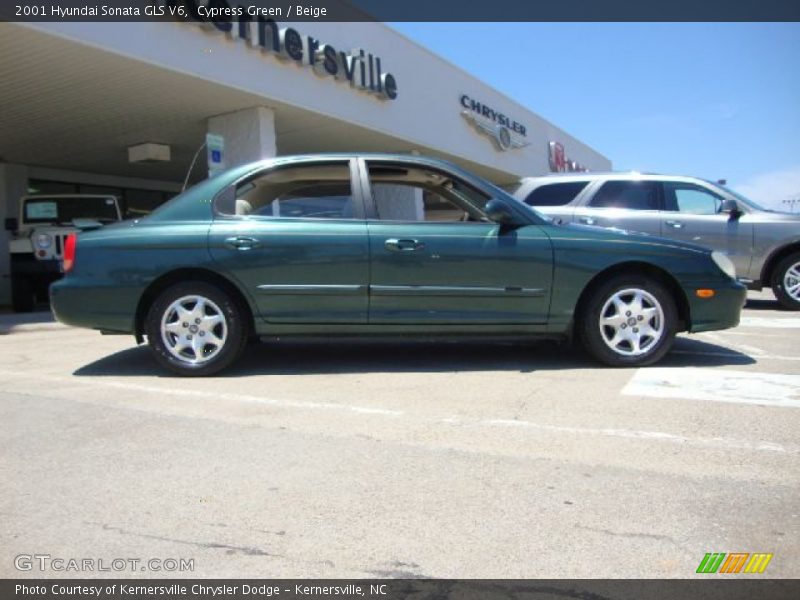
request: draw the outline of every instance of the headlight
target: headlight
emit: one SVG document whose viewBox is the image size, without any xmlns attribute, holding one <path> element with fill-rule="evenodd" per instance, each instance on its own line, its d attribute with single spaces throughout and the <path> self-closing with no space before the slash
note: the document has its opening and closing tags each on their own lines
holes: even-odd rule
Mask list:
<svg viewBox="0 0 800 600">
<path fill-rule="evenodd" d="M 736 279 L 736 271 L 733 262 L 724 254 L 714 250 L 711 254 L 711 258 L 720 269 L 728 276 L 733 279 Z"/>
<path fill-rule="evenodd" d="M 36 236 L 35 242 L 37 247 L 42 249 L 46 249 L 50 247 L 52 243 L 52 239 L 50 235 L 43 233 Z"/>
</svg>

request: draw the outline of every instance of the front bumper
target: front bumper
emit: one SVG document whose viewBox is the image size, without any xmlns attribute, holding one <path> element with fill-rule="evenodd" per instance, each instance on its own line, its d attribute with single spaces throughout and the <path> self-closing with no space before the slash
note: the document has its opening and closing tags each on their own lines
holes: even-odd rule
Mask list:
<svg viewBox="0 0 800 600">
<path fill-rule="evenodd" d="M 684 286 L 689 301 L 691 322 L 688 330 L 693 333 L 725 329 L 735 327 L 739 324 L 742 309 L 746 301 L 747 287 L 738 281 L 731 280 L 722 286 L 718 282 L 712 285 L 693 284 Z M 714 291 L 714 296 L 710 298 L 699 298 L 696 294 L 696 289 L 710 289 Z"/>
</svg>

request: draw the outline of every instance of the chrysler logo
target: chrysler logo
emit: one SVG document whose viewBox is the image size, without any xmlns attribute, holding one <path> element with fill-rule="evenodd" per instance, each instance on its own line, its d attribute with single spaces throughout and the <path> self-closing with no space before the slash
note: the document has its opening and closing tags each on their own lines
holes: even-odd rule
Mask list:
<svg viewBox="0 0 800 600">
<path fill-rule="evenodd" d="M 480 132 L 491 138 L 495 143 L 498 149 L 503 151 L 515 148 L 521 148 L 530 144 L 524 140 L 527 132 L 525 126 L 486 105 L 476 101 L 465 94 L 460 96 L 460 103 L 465 108 L 461 112 L 462 116 Z"/>
</svg>

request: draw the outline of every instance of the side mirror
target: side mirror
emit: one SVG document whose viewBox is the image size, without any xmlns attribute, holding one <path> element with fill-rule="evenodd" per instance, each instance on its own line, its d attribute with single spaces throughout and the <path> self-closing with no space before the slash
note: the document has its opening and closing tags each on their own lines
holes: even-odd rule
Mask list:
<svg viewBox="0 0 800 600">
<path fill-rule="evenodd" d="M 491 221 L 503 225 L 514 225 L 518 224 L 518 219 L 512 210 L 505 201 L 495 198 L 488 201 L 484 208 L 484 212 Z"/>
<path fill-rule="evenodd" d="M 731 199 L 724 199 L 721 203 L 719 213 L 725 213 L 729 214 L 733 218 L 735 218 L 742 214 L 739 209 L 736 201 Z"/>
<path fill-rule="evenodd" d="M 5 219 L 5 230 L 11 232 L 18 231 L 18 219 L 16 218 L 10 217 Z"/>
</svg>

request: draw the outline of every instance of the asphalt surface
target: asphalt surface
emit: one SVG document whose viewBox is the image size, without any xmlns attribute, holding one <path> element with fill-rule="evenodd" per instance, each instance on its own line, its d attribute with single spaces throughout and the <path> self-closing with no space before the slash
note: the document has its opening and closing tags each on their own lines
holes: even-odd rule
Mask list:
<svg viewBox="0 0 800 600">
<path fill-rule="evenodd" d="M 170 576 L 223 577 L 459 577 L 482 578 L 692 577 L 705 552 L 773 552 L 765 577 L 800 577 L 800 313 L 781 311 L 768 294 L 754 294 L 739 328 L 679 338 L 674 352 L 654 368 L 635 370 L 603 369 L 576 350 L 546 342 L 525 346 L 478 344 L 277 343 L 253 345 L 240 365 L 217 378 L 188 380 L 169 376 L 129 337 L 104 336 L 51 323 L 46 315 L 0 318 L 0 577 Z M 19 554 L 110 561 L 116 558 L 194 559 L 192 573 L 127 569 L 120 572 L 18 571 L 13 564 Z"/>
</svg>

